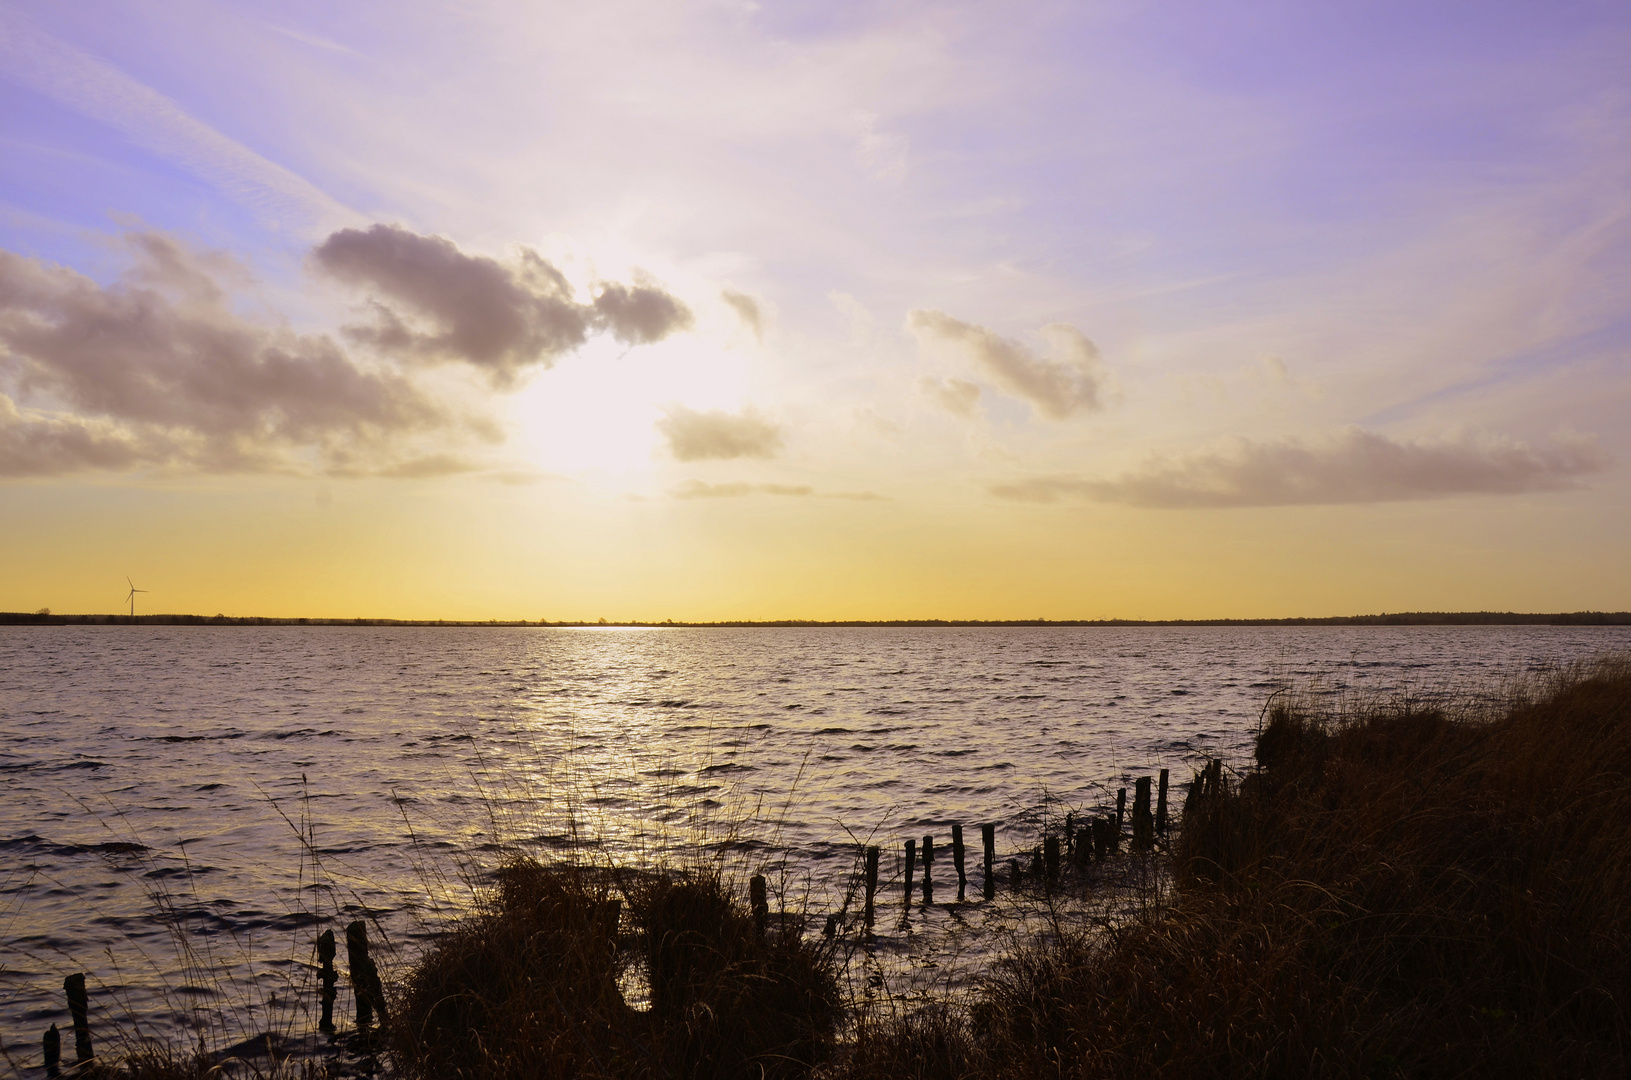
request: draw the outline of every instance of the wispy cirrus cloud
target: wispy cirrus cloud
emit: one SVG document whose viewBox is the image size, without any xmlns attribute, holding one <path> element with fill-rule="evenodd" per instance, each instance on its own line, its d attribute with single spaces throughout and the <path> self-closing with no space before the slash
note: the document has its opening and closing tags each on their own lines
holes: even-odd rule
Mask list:
<svg viewBox="0 0 1631 1080">
<path fill-rule="evenodd" d="M 1058 421 L 1078 413 L 1097 411 L 1103 407 L 1107 378 L 1096 345 L 1075 327 L 1061 323 L 1051 324 L 1042 330 L 1052 343 L 1053 359 L 1040 357 L 1021 342 L 1005 338 L 984 327 L 959 320 L 934 309 L 915 309 L 908 314 L 907 326 L 927 347 L 950 349 L 972 359 L 979 370 L 1003 390 L 1030 403 L 1040 415 Z M 971 385 L 961 380 L 951 380 L 949 400 L 942 392 L 941 401 L 966 415 L 972 412 L 973 398 L 962 388 Z"/>
<path fill-rule="evenodd" d="M 735 414 L 717 410 L 697 411 L 681 406 L 672 406 L 656 425 L 667 441 L 671 454 L 679 461 L 724 460 L 743 458 L 771 458 L 783 447 L 783 430 L 750 408 Z"/>
<path fill-rule="evenodd" d="M 1157 456 L 1139 469 L 1109 480 L 1064 476 L 1048 476 L 996 485 L 991 493 L 1006 499 L 1045 502 L 1066 498 L 1158 508 L 1245 507 L 1371 503 L 1435 499 L 1474 494 L 1494 495 L 1552 491 L 1578 487 L 1582 477 L 1607 469 L 1612 459 L 1591 438 L 1558 436 L 1540 447 L 1493 435 L 1461 435 L 1435 440 L 1397 440 L 1355 426 L 1323 438 L 1262 441 L 1238 438 L 1218 448 L 1174 457 Z"/>
</svg>

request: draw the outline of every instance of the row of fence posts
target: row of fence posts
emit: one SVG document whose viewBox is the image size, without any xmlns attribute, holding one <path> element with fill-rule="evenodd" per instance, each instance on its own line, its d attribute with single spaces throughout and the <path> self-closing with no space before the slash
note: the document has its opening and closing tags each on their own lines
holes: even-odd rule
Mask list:
<svg viewBox="0 0 1631 1080">
<path fill-rule="evenodd" d="M 1034 870 L 1050 883 L 1057 880 L 1065 858 L 1080 867 L 1119 854 L 1127 820 L 1127 789 L 1118 789 L 1115 812 L 1094 817 L 1079 825 L 1073 812 L 1066 814 L 1063 835 L 1045 834 Z M 1157 837 L 1168 833 L 1169 769 L 1160 769 L 1152 808 L 1152 777 L 1137 778 L 1131 820 L 1133 850 L 1143 852 L 1153 849 Z M 903 846 L 903 905 L 910 909 L 917 886 L 917 873 L 920 866 L 922 904 L 933 904 L 934 891 L 933 870 L 936 852 L 934 837 L 928 834 L 920 840 L 906 839 Z M 869 930 L 875 922 L 881 847 L 866 846 L 862 871 L 863 921 Z M 995 823 L 980 825 L 983 851 L 983 898 L 992 901 L 996 892 Z M 951 852 L 958 885 L 957 902 L 966 900 L 967 874 L 963 824 L 951 824 Z M 1215 759 L 1191 786 L 1193 791 L 1222 764 Z M 1014 883 L 1022 876 L 1017 858 L 1009 860 L 1009 880 Z M 829 917 L 827 933 L 831 937 L 836 920 Z"/>
<path fill-rule="evenodd" d="M 1057 881 L 1064 859 L 1081 866 L 1119 854 L 1126 821 L 1127 789 L 1120 788 L 1113 816 L 1107 812 L 1079 824 L 1073 812 L 1066 814 L 1063 837 L 1045 834 L 1036 869 L 1048 883 Z M 345 927 L 347 958 L 355 1000 L 357 1032 L 368 1032 L 377 1016 L 386 1019 L 386 1003 L 378 967 L 370 955 L 366 924 L 360 919 Z M 1161 769 L 1152 812 L 1152 780 L 1148 776 L 1136 778 L 1131 819 L 1133 850 L 1148 851 L 1168 830 L 1168 769 Z M 922 904 L 933 903 L 934 888 L 932 870 L 937 852 L 932 834 L 904 842 L 904 907 L 911 907 L 918 864 L 922 870 L 921 884 Z M 326 930 L 316 939 L 321 1005 L 320 1032 L 335 1033 L 333 1013 L 340 975 L 335 967 L 337 945 L 334 930 Z M 74 1033 L 76 1066 L 93 1059 L 85 974 L 69 975 L 64 981 Z M 878 845 L 864 848 L 862 879 L 864 924 L 869 931 L 875 921 L 881 854 Z M 981 824 L 983 899 L 992 901 L 996 893 L 995 823 Z M 750 878 L 750 906 L 757 934 L 766 935 L 770 917 L 766 879 L 761 874 Z M 963 824 L 951 824 L 951 858 L 957 878 L 957 901 L 963 903 L 968 885 Z M 1222 760 L 1212 758 L 1190 786 L 1186 812 L 1192 800 L 1218 790 L 1222 783 Z M 61 1077 L 61 1034 L 53 1023 L 43 1036 L 43 1058 L 47 1077 Z M 842 923 L 837 915 L 828 917 L 824 935 L 832 937 Z M 1022 877 L 1017 859 L 1009 859 L 1010 882 Z"/>
</svg>

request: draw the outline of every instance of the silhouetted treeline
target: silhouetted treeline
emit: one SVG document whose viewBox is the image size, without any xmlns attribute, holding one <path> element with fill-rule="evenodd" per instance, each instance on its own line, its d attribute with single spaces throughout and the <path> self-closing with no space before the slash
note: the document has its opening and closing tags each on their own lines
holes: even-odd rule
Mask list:
<svg viewBox="0 0 1631 1080">
<path fill-rule="evenodd" d="M 446 627 L 450 626 L 551 627 L 711 627 L 734 628 L 759 627 L 1062 627 L 1085 626 L 1120 627 L 1149 626 L 1410 626 L 1541 625 L 1580 626 L 1631 625 L 1631 612 L 1585 612 L 1563 613 L 1463 612 L 1415 612 L 1344 616 L 1248 619 L 1194 619 L 1148 620 L 1124 619 L 1066 620 L 1033 619 L 1011 620 L 904 619 L 894 620 L 730 620 L 710 622 L 650 621 L 409 620 L 377 618 L 302 618 L 165 614 L 143 615 L 0 612 L 0 625 L 165 625 Z"/>
</svg>

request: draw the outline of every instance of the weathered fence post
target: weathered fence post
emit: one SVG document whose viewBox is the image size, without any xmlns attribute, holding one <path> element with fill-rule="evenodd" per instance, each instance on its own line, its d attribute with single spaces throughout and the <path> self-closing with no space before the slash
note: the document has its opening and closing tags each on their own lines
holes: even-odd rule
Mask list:
<svg viewBox="0 0 1631 1080">
<path fill-rule="evenodd" d="M 877 888 L 880 857 L 880 848 L 876 846 L 867 846 L 865 853 L 864 885 L 865 893 L 864 920 L 866 927 L 870 930 L 874 921 L 874 901 Z"/>
<path fill-rule="evenodd" d="M 1076 865 L 1083 867 L 1088 865 L 1093 854 L 1094 847 L 1091 835 L 1091 830 L 1087 825 L 1077 828 L 1073 852 L 1073 857 Z"/>
<path fill-rule="evenodd" d="M 1049 835 L 1044 838 L 1044 865 L 1045 879 L 1050 886 L 1057 881 L 1060 865 L 1060 840 L 1058 836 Z"/>
<path fill-rule="evenodd" d="M 64 988 L 68 1002 L 75 1039 L 75 1064 L 90 1060 L 93 1056 L 92 1044 L 88 1024 L 88 998 L 84 973 L 78 973 L 65 977 Z"/>
<path fill-rule="evenodd" d="M 1118 838 L 1117 846 L 1119 847 L 1119 837 L 1124 828 L 1127 791 L 1122 787 L 1118 791 L 1115 819 L 1115 828 Z"/>
<path fill-rule="evenodd" d="M 43 1038 L 43 1063 L 46 1076 L 52 1078 L 60 1077 L 61 1039 L 57 1026 L 53 1023 L 46 1031 Z"/>
<path fill-rule="evenodd" d="M 769 912 L 766 881 L 763 875 L 756 874 L 751 877 L 749 883 L 750 901 L 756 932 L 760 940 L 765 937 L 768 925 Z"/>
<path fill-rule="evenodd" d="M 954 866 L 958 880 L 958 901 L 962 902 L 965 896 L 966 880 L 965 851 L 962 824 L 952 824 L 952 847 Z"/>
<path fill-rule="evenodd" d="M 1151 809 L 1151 777 L 1145 776 L 1137 778 L 1135 786 L 1135 798 L 1133 818 L 1133 831 L 1134 849 L 1138 851 L 1147 851 L 1153 846 L 1154 834 L 1154 824 Z"/>
<path fill-rule="evenodd" d="M 905 908 L 909 910 L 911 903 L 914 879 L 916 844 L 915 840 L 908 839 L 904 843 L 905 858 L 904 901 Z"/>
<path fill-rule="evenodd" d="M 336 941 L 333 929 L 324 931 L 317 939 L 316 948 L 320 966 L 320 988 L 321 1017 L 318 1027 L 321 1032 L 334 1033 L 333 1008 L 337 995 L 336 986 L 339 976 L 334 964 L 336 952 Z"/>
<path fill-rule="evenodd" d="M 363 1032 L 372 1022 L 376 1009 L 382 1020 L 386 1017 L 382 986 L 377 966 L 370 956 L 365 922 L 357 919 L 346 927 L 348 966 L 356 1000 L 356 1020 L 358 1033 Z"/>
<path fill-rule="evenodd" d="M 934 851 L 932 836 L 924 836 L 922 843 L 923 882 L 922 886 L 923 904 L 931 904 L 933 900 L 933 886 L 931 873 Z"/>
<path fill-rule="evenodd" d="M 993 900 L 995 893 L 994 864 L 995 849 L 994 838 L 995 824 L 981 824 L 983 851 L 983 895 L 986 900 Z"/>
<path fill-rule="evenodd" d="M 1159 771 L 1157 805 L 1155 815 L 1155 830 L 1157 834 L 1165 836 L 1168 829 L 1168 805 L 1169 770 L 1164 768 Z"/>
</svg>

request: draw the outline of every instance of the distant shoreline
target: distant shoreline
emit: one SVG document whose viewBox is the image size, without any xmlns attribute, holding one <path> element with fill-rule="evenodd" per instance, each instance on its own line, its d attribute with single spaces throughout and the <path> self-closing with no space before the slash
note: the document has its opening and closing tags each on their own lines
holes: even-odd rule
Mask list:
<svg viewBox="0 0 1631 1080">
<path fill-rule="evenodd" d="M 1414 612 L 1345 616 L 1243 619 L 1171 619 L 1167 620 L 1095 619 L 962 620 L 956 619 L 843 620 L 728 620 L 708 622 L 662 621 L 409 620 L 377 618 L 305 618 L 179 615 L 175 614 L 136 615 L 0 612 L 0 625 L 298 626 L 581 628 L 846 628 L 1020 627 L 1353 626 L 1631 626 L 1631 612 L 1583 612 L 1565 613 L 1461 612 Z"/>
</svg>

